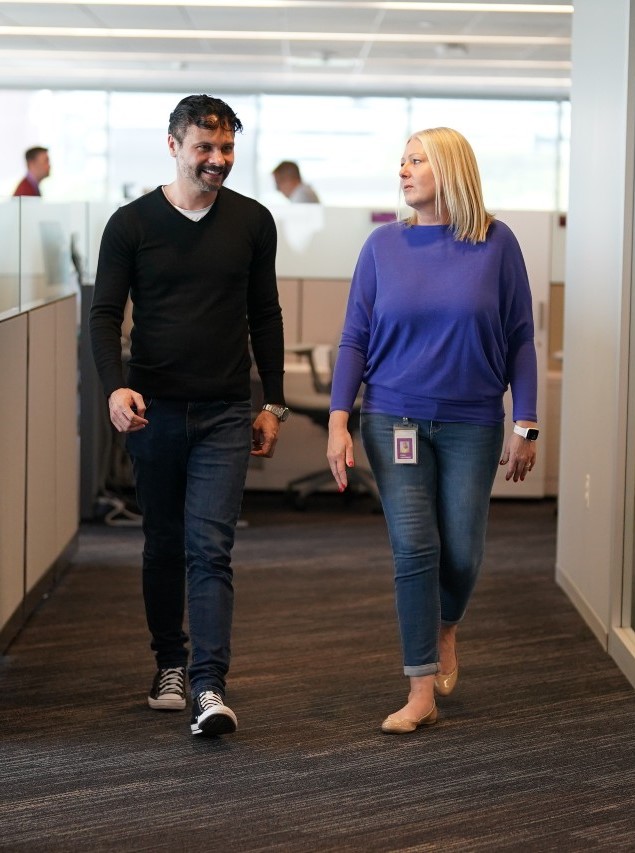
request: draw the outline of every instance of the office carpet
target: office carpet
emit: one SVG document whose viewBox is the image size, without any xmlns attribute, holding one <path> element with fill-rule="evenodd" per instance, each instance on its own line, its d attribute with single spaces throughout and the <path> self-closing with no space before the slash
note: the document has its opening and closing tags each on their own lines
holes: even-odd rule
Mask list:
<svg viewBox="0 0 635 853">
<path fill-rule="evenodd" d="M 461 675 L 455 694 L 440 702 L 440 724 L 403 737 L 382 735 L 379 722 L 405 700 L 406 682 L 401 673 L 392 594 L 390 559 L 383 519 L 369 511 L 362 498 L 345 505 L 337 495 L 314 497 L 306 514 L 287 510 L 278 496 L 248 496 L 235 550 L 236 602 L 233 658 L 228 700 L 239 717 L 239 732 L 220 739 L 191 738 L 188 713 L 151 712 L 144 701 L 153 670 L 142 612 L 139 570 L 140 534 L 137 529 L 85 526 L 73 565 L 0 661 L 0 851 L 299 851 L 631 851 L 635 849 L 635 693 L 553 581 L 556 519 L 553 502 L 493 502 L 484 573 L 460 633 Z"/>
</svg>

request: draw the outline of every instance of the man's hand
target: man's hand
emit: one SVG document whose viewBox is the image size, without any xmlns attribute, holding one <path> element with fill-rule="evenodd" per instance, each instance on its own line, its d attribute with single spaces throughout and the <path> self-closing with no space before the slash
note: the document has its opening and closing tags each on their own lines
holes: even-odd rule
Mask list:
<svg viewBox="0 0 635 853">
<path fill-rule="evenodd" d="M 269 458 L 273 456 L 280 426 L 280 422 L 277 417 L 273 413 L 266 411 L 261 411 L 253 422 L 252 429 L 252 446 L 251 455 L 265 457 Z"/>
<path fill-rule="evenodd" d="M 111 423 L 120 432 L 127 433 L 139 431 L 147 425 L 148 421 L 145 417 L 146 406 L 142 395 L 129 388 L 120 388 L 113 392 L 108 399 Z"/>
</svg>

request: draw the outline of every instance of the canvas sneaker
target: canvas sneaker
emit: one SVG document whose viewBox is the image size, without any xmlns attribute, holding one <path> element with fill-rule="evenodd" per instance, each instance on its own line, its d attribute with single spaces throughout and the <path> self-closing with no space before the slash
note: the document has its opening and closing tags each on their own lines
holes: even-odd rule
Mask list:
<svg viewBox="0 0 635 853">
<path fill-rule="evenodd" d="M 185 683 L 185 667 L 177 667 L 175 668 L 161 668 L 157 670 L 148 698 L 148 703 L 151 708 L 158 710 L 184 710 L 186 706 Z"/>
<path fill-rule="evenodd" d="M 193 700 L 191 727 L 192 735 L 199 735 L 212 736 L 232 733 L 237 730 L 237 718 L 233 711 L 225 705 L 223 699 L 219 694 L 209 690 L 199 693 Z"/>
</svg>

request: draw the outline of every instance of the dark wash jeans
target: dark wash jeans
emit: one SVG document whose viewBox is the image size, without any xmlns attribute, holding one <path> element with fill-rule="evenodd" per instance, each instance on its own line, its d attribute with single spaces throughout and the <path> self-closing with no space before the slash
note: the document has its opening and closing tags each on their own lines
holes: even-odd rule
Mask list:
<svg viewBox="0 0 635 853">
<path fill-rule="evenodd" d="M 454 625 L 463 618 L 482 563 L 491 491 L 501 453 L 504 427 L 410 419 L 409 425 L 418 428 L 418 464 L 394 464 L 393 459 L 393 425 L 402 420 L 394 416 L 366 413 L 361 418 L 361 437 L 380 492 L 394 560 L 396 604 L 406 676 L 424 676 L 438 672 L 438 636 L 441 623 Z"/>
<path fill-rule="evenodd" d="M 233 603 L 231 552 L 241 505 L 251 446 L 251 402 L 188 402 L 146 399 L 148 424 L 143 430 L 127 435 L 127 448 L 132 460 L 139 506 L 143 515 L 144 548 L 143 553 L 143 593 L 151 643 L 159 667 L 187 666 L 187 637 L 183 627 L 186 586 L 191 647 L 189 677 L 193 696 L 204 690 L 213 690 L 224 695 L 226 675 L 229 667 Z"/>
</svg>

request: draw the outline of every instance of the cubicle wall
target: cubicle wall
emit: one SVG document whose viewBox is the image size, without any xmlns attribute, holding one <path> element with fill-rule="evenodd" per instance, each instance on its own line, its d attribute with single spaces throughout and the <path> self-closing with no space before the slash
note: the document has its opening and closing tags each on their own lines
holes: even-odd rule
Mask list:
<svg viewBox="0 0 635 853">
<path fill-rule="evenodd" d="M 0 504 L 0 651 L 19 629 L 43 592 L 57 578 L 78 529 L 78 450 L 77 407 L 76 298 L 71 296 L 0 322 L 0 357 L 7 368 L 0 373 L 0 396 L 8 402 L 0 422 L 0 468 L 2 479 Z"/>
<path fill-rule="evenodd" d="M 45 590 L 55 581 L 64 566 L 78 529 L 78 492 L 79 470 L 77 338 L 78 323 L 77 288 L 70 261 L 70 236 L 77 222 L 75 206 L 37 204 L 34 200 L 15 199 L 0 204 L 0 221 L 6 227 L 0 234 L 0 388 L 0 397 L 4 402 L 0 424 L 0 653 L 9 644 Z"/>
<path fill-rule="evenodd" d="M 26 451 L 27 423 L 27 341 L 28 319 L 26 314 L 0 322 L 0 364 L 4 365 L 0 373 L 0 397 L 5 403 L 0 420 L 0 633 L 13 620 L 21 619 L 21 608 L 25 593 L 24 571 L 25 567 L 25 535 Z"/>
<path fill-rule="evenodd" d="M 25 589 L 30 593 L 73 538 L 78 526 L 78 487 L 79 471 L 78 460 L 77 343 L 76 298 L 72 297 L 46 305 L 28 313 L 28 365 L 27 428 Z"/>
</svg>

